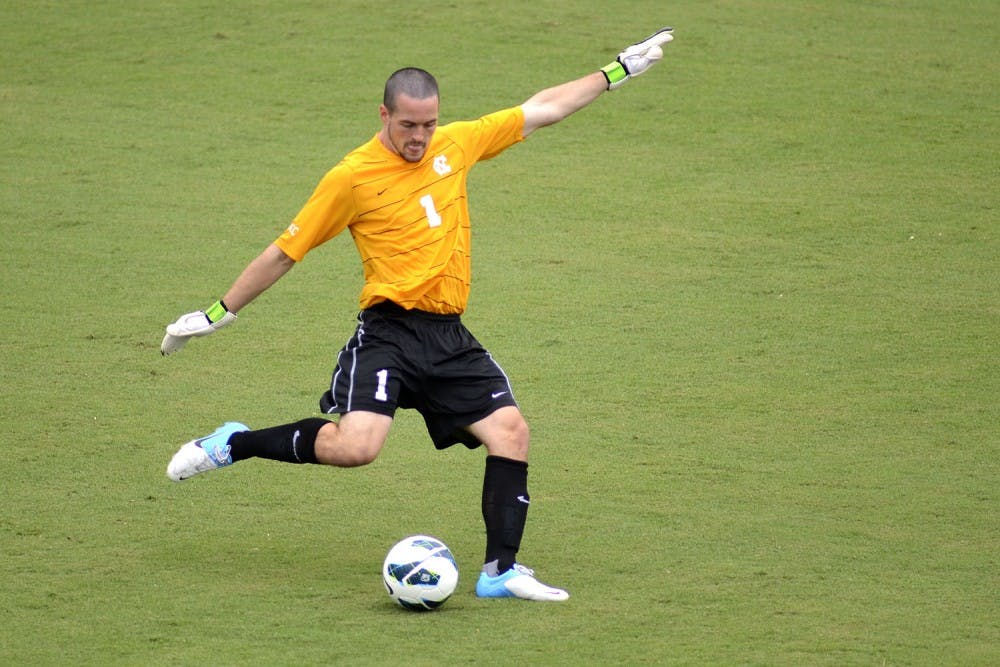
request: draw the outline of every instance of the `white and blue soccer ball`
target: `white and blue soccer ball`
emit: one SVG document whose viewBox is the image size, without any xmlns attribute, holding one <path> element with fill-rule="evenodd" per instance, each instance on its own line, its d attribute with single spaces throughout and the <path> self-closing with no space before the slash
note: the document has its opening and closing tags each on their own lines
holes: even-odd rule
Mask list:
<svg viewBox="0 0 1000 667">
<path fill-rule="evenodd" d="M 390 549 L 383 564 L 382 574 L 389 596 L 404 608 L 415 611 L 424 611 L 436 609 L 450 597 L 456 588 L 459 574 L 456 562 L 449 548 L 439 539 L 424 535 L 414 535 L 401 540 Z"/>
</svg>

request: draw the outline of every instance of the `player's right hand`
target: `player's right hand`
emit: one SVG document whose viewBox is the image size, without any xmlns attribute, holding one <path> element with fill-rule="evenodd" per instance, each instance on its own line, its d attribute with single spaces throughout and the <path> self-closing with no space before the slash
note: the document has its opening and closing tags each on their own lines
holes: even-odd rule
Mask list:
<svg viewBox="0 0 1000 667">
<path fill-rule="evenodd" d="M 236 313 L 230 312 L 220 300 L 204 311 L 197 311 L 183 315 L 175 322 L 167 325 L 165 335 L 161 343 L 161 354 L 168 355 L 181 350 L 190 338 L 208 335 L 225 326 L 229 325 L 237 319 Z"/>
</svg>

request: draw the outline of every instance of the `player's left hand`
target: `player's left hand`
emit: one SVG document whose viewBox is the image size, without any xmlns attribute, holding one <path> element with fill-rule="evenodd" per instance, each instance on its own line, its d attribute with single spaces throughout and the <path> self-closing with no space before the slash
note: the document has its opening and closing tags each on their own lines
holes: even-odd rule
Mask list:
<svg viewBox="0 0 1000 667">
<path fill-rule="evenodd" d="M 614 61 L 601 69 L 608 81 L 608 90 L 615 90 L 631 78 L 640 75 L 646 71 L 662 58 L 663 54 L 661 47 L 673 40 L 672 28 L 664 27 L 646 39 L 630 46 L 623 50 Z"/>
</svg>

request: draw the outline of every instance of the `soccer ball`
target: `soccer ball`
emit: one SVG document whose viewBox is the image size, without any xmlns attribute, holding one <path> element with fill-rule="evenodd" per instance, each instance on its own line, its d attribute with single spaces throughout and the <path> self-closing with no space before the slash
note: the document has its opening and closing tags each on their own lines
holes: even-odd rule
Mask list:
<svg viewBox="0 0 1000 667">
<path fill-rule="evenodd" d="M 383 581 L 391 598 L 404 608 L 415 611 L 424 611 L 436 609 L 446 601 L 455 590 L 458 580 L 458 568 L 451 551 L 440 539 L 424 535 L 406 537 L 391 548 L 387 555 L 382 568 Z"/>
</svg>

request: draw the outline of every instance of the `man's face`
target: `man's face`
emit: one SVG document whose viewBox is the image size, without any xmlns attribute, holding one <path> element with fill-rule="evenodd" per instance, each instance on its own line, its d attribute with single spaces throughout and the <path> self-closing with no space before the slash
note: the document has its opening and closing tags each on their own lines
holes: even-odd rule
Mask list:
<svg viewBox="0 0 1000 667">
<path fill-rule="evenodd" d="M 385 146 L 409 162 L 419 162 L 423 157 L 437 126 L 439 98 L 435 96 L 424 99 L 417 99 L 401 93 L 396 100 L 396 110 L 392 113 L 384 105 L 380 105 L 380 116 L 383 123 L 383 129 L 379 136 Z"/>
</svg>

